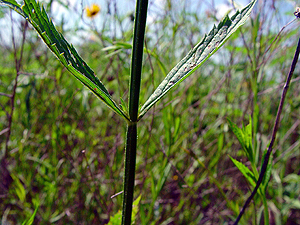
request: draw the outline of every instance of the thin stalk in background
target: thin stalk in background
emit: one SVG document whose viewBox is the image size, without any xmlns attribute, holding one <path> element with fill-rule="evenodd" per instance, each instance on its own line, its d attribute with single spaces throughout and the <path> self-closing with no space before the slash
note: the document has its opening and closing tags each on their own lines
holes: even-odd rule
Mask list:
<svg viewBox="0 0 300 225">
<path fill-rule="evenodd" d="M 124 185 L 123 205 L 122 218 L 122 225 L 130 225 L 131 223 L 132 207 L 134 190 L 135 172 L 136 159 L 137 135 L 137 123 L 139 103 L 140 85 L 141 79 L 142 65 L 143 55 L 144 39 L 146 23 L 148 0 L 137 0 L 136 6 L 136 10 L 134 32 L 132 55 L 131 68 L 130 92 L 129 97 L 129 110 L 130 122 L 128 122 L 125 153 L 125 162 Z"/>
<path fill-rule="evenodd" d="M 259 187 L 263 180 L 267 167 L 271 153 L 272 153 L 273 147 L 278 129 L 280 121 L 280 118 L 284 103 L 287 91 L 288 91 L 289 85 L 294 71 L 297 63 L 300 51 L 300 38 L 299 38 L 297 47 L 288 76 L 284 87 L 283 90 L 277 113 L 276 118 L 273 129 L 271 140 L 261 169 L 258 180 L 254 189 L 250 196 L 245 203 L 239 215 L 233 225 L 237 225 L 240 220 L 246 209 L 257 192 Z"/>
<path fill-rule="evenodd" d="M 18 84 L 19 73 L 22 65 L 23 54 L 25 41 L 27 28 L 28 27 L 28 23 L 27 20 L 24 24 L 22 35 L 22 40 L 20 48 L 20 51 L 19 58 L 17 54 L 18 50 L 16 44 L 13 25 L 11 27 L 12 38 L 13 50 L 14 59 L 15 63 L 16 75 L 14 82 L 12 94 L 8 96 L 10 97 L 11 110 L 10 113 L 7 113 L 8 123 L 6 140 L 4 156 L 3 159 L 5 160 L 8 156 L 8 147 L 11 134 L 11 130 L 13 117 L 15 106 L 15 99 L 16 91 Z M 10 12 L 10 17 L 13 24 L 12 12 Z"/>
<path fill-rule="evenodd" d="M 13 49 L 13 54 L 15 65 L 15 71 L 16 73 L 11 94 L 0 93 L 0 95 L 10 98 L 10 111 L 6 110 L 4 106 L 0 102 L 0 106 L 5 113 L 8 123 L 7 127 L 0 131 L 0 135 L 7 133 L 6 135 L 4 151 L 3 157 L 0 160 L 0 170 L 2 186 L 5 192 L 9 190 L 9 187 L 13 180 L 8 169 L 9 148 L 9 144 L 11 137 L 12 126 L 14 113 L 15 109 L 16 91 L 19 84 L 19 77 L 22 66 L 23 57 L 26 34 L 28 26 L 27 20 L 22 28 L 21 45 L 17 47 L 15 38 L 14 25 L 13 26 L 14 21 L 12 16 L 12 12 L 10 12 L 10 19 L 12 24 L 11 29 Z M 17 54 L 19 50 L 19 55 Z"/>
</svg>

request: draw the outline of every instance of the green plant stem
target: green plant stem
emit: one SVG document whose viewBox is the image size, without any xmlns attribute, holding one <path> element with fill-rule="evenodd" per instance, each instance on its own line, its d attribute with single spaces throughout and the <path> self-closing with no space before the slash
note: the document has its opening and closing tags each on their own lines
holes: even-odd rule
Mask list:
<svg viewBox="0 0 300 225">
<path fill-rule="evenodd" d="M 133 124 L 128 125 L 127 135 L 127 139 L 125 155 L 125 164 L 124 185 L 123 202 L 122 223 L 124 225 L 130 225 L 131 223 L 132 206 L 133 200 L 134 189 L 135 173 L 136 157 L 137 135 L 137 124 L 135 123 Z"/>
<path fill-rule="evenodd" d="M 135 19 L 134 36 L 133 43 L 133 50 L 132 54 L 131 71 L 130 92 L 129 101 L 129 112 L 131 122 L 136 122 L 138 113 L 139 105 L 139 98 L 140 88 L 141 76 L 142 66 L 143 54 L 144 40 L 146 21 L 147 14 L 148 0 L 137 0 L 136 12 Z"/>
<path fill-rule="evenodd" d="M 266 197 L 265 192 L 264 192 L 262 197 L 264 209 L 264 224 L 270 224 L 269 221 L 269 213 L 267 201 Z"/>
<path fill-rule="evenodd" d="M 134 32 L 132 55 L 131 70 L 130 90 L 129 97 L 129 110 L 130 122 L 128 122 L 127 133 L 126 145 L 125 152 L 125 162 L 124 185 L 123 205 L 122 218 L 122 225 L 130 225 L 131 223 L 132 207 L 134 190 L 135 172 L 136 159 L 137 143 L 137 123 L 139 104 L 139 99 L 141 78 L 142 66 L 143 55 L 144 39 L 146 23 L 148 0 L 137 0 L 136 9 Z"/>
</svg>

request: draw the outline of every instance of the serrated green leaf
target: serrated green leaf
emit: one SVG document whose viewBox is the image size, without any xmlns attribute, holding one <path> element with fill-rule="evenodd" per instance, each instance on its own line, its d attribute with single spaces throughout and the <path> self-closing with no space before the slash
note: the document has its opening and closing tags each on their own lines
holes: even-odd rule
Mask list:
<svg viewBox="0 0 300 225">
<path fill-rule="evenodd" d="M 253 158 L 252 141 L 252 127 L 251 118 L 249 124 L 244 128 L 242 129 L 228 119 L 227 119 L 230 128 L 233 132 L 237 138 L 242 147 L 242 148 L 246 154 L 246 155 L 250 162 L 253 162 Z"/>
<path fill-rule="evenodd" d="M 254 0 L 239 12 L 237 10 L 236 14 L 231 17 L 231 19 L 227 16 L 221 21 L 217 27 L 214 26 L 210 33 L 203 38 L 176 66 L 172 69 L 166 77 L 156 89 L 154 92 L 144 104 L 141 109 L 139 116 L 140 120 L 150 108 L 158 101 L 169 91 L 193 73 L 198 68 L 212 55 L 222 46 L 225 42 L 240 26 L 244 24 L 255 4 L 257 0 Z"/>
<path fill-rule="evenodd" d="M 244 137 L 245 147 L 245 151 L 247 151 L 248 155 L 250 161 L 253 162 L 254 158 L 253 154 L 252 141 L 252 121 L 250 117 L 249 124 L 245 127 L 244 132 Z"/>
<path fill-rule="evenodd" d="M 17 12 L 21 15 L 24 16 L 22 9 L 21 9 L 19 4 L 14 0 L 0 0 L 0 5 L 5 5 L 9 7 Z"/>
<path fill-rule="evenodd" d="M 230 156 L 229 156 L 232 161 L 235 165 L 240 171 L 252 186 L 255 187 L 256 185 L 256 180 L 253 173 L 250 171 L 248 167 L 247 167 L 242 163 L 236 160 Z"/>
<path fill-rule="evenodd" d="M 229 126 L 232 131 L 237 138 L 243 149 L 245 148 L 244 134 L 241 128 L 239 128 L 236 124 L 232 122 L 228 119 L 227 120 L 229 124 Z"/>
<path fill-rule="evenodd" d="M 3 2 L 3 3 L 11 6 L 12 7 L 20 7 L 20 5 L 14 0 L 1 0 L 0 4 L 1 3 Z"/>
<path fill-rule="evenodd" d="M 12 0 L 0 0 L 0 4 L 8 6 L 19 13 L 21 15 L 33 26 L 47 46 L 67 69 L 83 84 L 89 89 L 100 99 L 105 103 L 115 112 L 120 115 L 125 119 L 129 121 L 129 119 L 125 112 L 115 103 L 108 91 L 98 78 L 95 75 L 93 70 L 84 62 L 75 49 L 72 45 L 68 43 L 61 33 L 59 33 L 52 22 L 49 18 L 44 8 L 39 3 L 34 0 L 24 0 L 24 5 L 20 6 L 16 1 Z"/>
<path fill-rule="evenodd" d="M 251 148 L 252 146 L 252 127 L 251 118 L 249 123 L 245 128 L 245 133 L 244 137 L 245 139 L 245 143 L 247 147 L 247 148 Z"/>
</svg>

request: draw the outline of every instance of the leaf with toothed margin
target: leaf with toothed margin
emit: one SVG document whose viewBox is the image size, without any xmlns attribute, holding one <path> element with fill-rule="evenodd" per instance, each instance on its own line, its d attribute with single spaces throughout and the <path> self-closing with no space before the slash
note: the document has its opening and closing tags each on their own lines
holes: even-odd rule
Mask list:
<svg viewBox="0 0 300 225">
<path fill-rule="evenodd" d="M 220 22 L 218 26 L 214 26 L 210 33 L 203 38 L 179 63 L 173 68 L 144 104 L 141 108 L 139 115 L 139 120 L 145 115 L 147 111 L 169 91 L 174 87 L 180 83 L 193 73 L 198 68 L 212 55 L 222 46 L 225 42 L 240 26 L 244 24 L 246 20 L 249 16 L 257 0 L 252 0 L 245 8 L 240 11 L 238 11 L 230 18 L 227 16 Z"/>
<path fill-rule="evenodd" d="M 79 55 L 74 47 L 66 41 L 62 34 L 58 32 L 53 23 L 49 18 L 44 8 L 39 3 L 34 0 L 24 0 L 24 5 L 20 6 L 15 0 L 0 0 L 0 5 L 4 5 L 9 7 L 17 12 L 25 18 L 35 29 L 48 47 L 60 61 L 68 70 L 73 75 L 99 98 L 110 107 L 113 111 L 122 116 L 125 120 L 129 121 L 128 114 L 121 109 L 115 102 L 111 97 L 108 91 L 99 79 L 95 76 L 94 72 L 82 59 Z"/>
<path fill-rule="evenodd" d="M 21 8 L 20 9 L 20 5 L 14 0 L 0 0 L 0 5 L 5 5 L 9 7 L 14 10 L 20 14 L 25 17 Z"/>
</svg>

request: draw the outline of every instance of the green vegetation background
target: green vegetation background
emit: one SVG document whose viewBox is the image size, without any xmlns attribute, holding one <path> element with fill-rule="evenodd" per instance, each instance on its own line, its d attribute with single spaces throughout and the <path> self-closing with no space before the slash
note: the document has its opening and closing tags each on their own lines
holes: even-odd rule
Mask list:
<svg viewBox="0 0 300 225">
<path fill-rule="evenodd" d="M 258 93 L 257 102 L 259 109 L 254 137 L 257 142 L 256 150 L 262 154 L 269 142 L 283 83 L 288 72 L 299 35 L 299 21 L 288 26 L 268 51 L 270 45 L 286 21 L 293 19 L 293 7 L 287 16 L 279 9 L 286 1 L 260 1 L 246 24 L 227 41 L 217 54 L 189 78 L 172 91 L 139 122 L 136 182 L 135 195 L 141 197 L 135 224 L 225 224 L 237 215 L 230 209 L 212 177 L 217 181 L 230 202 L 242 206 L 251 189 L 244 177 L 233 164 L 228 155 L 248 165 L 247 160 L 237 140 L 229 129 L 227 118 L 239 125 L 248 124 L 249 116 L 253 115 L 255 87 Z M 2 224 L 20 224 L 28 219 L 38 206 L 34 224 L 104 224 L 121 209 L 122 196 L 111 197 L 122 190 L 124 150 L 126 123 L 111 111 L 66 71 L 44 45 L 34 31 L 20 17 L 10 16 L 10 11 L 1 8 L 1 21 L 5 20 L 9 30 L 14 29 L 14 40 L 6 34 L 1 33 L 0 88 L 0 147 L 3 153 L 8 149 L 6 164 L 1 160 L 0 213 Z M 85 18 L 85 33 L 80 25 L 70 28 L 66 26 L 68 18 L 52 18 L 67 39 L 76 36 L 79 40 L 76 46 L 82 57 L 94 70 L 116 100 L 121 99 L 127 102 L 131 51 L 128 47 L 132 40 L 132 26 L 131 15 L 120 15 L 118 5 L 106 2 L 111 11 L 103 10 L 106 20 L 96 20 L 92 22 Z M 150 52 L 144 56 L 144 62 L 140 103 L 144 103 L 169 70 L 209 31 L 213 23 L 218 23 L 213 5 L 202 14 L 193 13 L 183 6 L 184 1 L 166 1 L 161 10 L 147 26 L 146 47 Z M 299 148 L 300 100 L 299 69 L 297 68 L 289 91 L 274 151 L 272 174 L 267 193 L 271 224 L 300 224 L 300 163 Z M 258 197 L 245 214 L 242 224 L 256 224 L 262 216 L 262 203 Z M 16 63 L 21 58 L 17 85 L 15 90 Z M 13 108 L 11 135 L 7 140 L 10 113 Z M 83 12 L 65 4 L 66 9 L 80 16 Z M 116 50 L 102 51 L 113 44 Z M 12 93 L 15 89 L 14 108 L 12 107 Z M 22 44 L 23 30 L 27 36 Z M 51 10 L 51 0 L 46 6 Z"/>
</svg>

